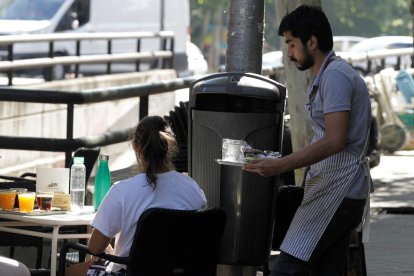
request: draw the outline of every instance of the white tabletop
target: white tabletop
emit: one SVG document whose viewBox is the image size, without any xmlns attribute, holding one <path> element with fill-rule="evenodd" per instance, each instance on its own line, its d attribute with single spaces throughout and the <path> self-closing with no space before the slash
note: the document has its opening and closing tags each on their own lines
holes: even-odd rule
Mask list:
<svg viewBox="0 0 414 276">
<path fill-rule="evenodd" d="M 60 234 L 58 229 L 62 226 L 73 225 L 89 225 L 95 216 L 95 212 L 93 206 L 86 206 L 81 211 L 75 212 L 68 212 L 63 214 L 43 215 L 29 215 L 12 213 L 8 213 L 5 211 L 0 212 L 0 218 L 10 220 L 0 222 L 0 231 L 46 238 L 51 238 L 51 276 L 56 276 L 57 261 L 57 244 L 59 239 L 82 238 L 89 238 L 91 234 L 89 230 L 88 233 Z M 30 225 L 50 226 L 54 228 L 52 232 L 43 232 L 34 230 L 18 228 L 18 226 L 27 226 Z"/>
<path fill-rule="evenodd" d="M 78 212 L 73 212 L 69 211 L 63 214 L 43 215 L 35 216 L 37 215 L 30 215 L 20 214 L 1 212 L 0 214 L 0 218 L 25 222 L 40 224 L 46 226 L 51 226 L 80 225 L 84 225 L 89 223 L 94 219 L 95 213 L 93 206 L 85 206 L 84 209 Z"/>
</svg>

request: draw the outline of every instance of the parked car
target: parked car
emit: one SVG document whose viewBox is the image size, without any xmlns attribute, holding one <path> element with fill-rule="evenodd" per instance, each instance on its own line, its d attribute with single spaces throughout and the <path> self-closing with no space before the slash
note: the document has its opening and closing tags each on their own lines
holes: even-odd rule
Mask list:
<svg viewBox="0 0 414 276">
<path fill-rule="evenodd" d="M 333 48 L 335 52 L 341 52 L 348 51 L 352 46 L 365 39 L 367 39 L 365 37 L 353 36 L 334 36 L 333 38 L 334 44 L 334 48 Z M 283 68 L 283 52 L 281 51 L 272 51 L 263 54 L 262 63 L 262 67 L 263 69 L 268 68 Z"/>
<path fill-rule="evenodd" d="M 283 52 L 281 51 L 273 51 L 265 53 L 264 53 L 262 57 L 262 68 L 270 67 L 271 68 L 282 68 L 283 66 Z"/>
<path fill-rule="evenodd" d="M 188 70 L 178 72 L 180 77 L 191 75 L 202 75 L 207 74 L 208 70 L 208 64 L 199 47 L 195 44 L 193 42 L 187 41 L 186 45 L 186 49 L 188 64 Z"/>
<path fill-rule="evenodd" d="M 347 51 L 356 44 L 366 39 L 365 37 L 355 36 L 333 36 L 334 47 L 333 48 L 335 52 L 343 52 Z"/>
<path fill-rule="evenodd" d="M 351 58 L 358 55 L 370 53 L 377 51 L 389 49 L 399 49 L 413 47 L 413 38 L 410 36 L 380 36 L 376 37 L 368 38 L 357 43 L 348 50 L 350 51 L 340 52 L 337 54 L 345 58 Z M 367 61 L 356 61 L 352 63 L 355 68 L 363 75 L 378 72 L 381 65 L 381 58 L 375 58 L 371 59 L 372 63 L 371 72 L 368 69 Z M 390 56 L 385 58 L 385 67 L 394 67 L 397 63 L 397 56 Z M 411 57 L 407 55 L 401 58 L 401 67 L 411 67 Z"/>
<path fill-rule="evenodd" d="M 388 49 L 405 48 L 413 46 L 413 36 L 377 36 L 379 37 L 374 37 L 363 40 L 353 46 L 348 50 L 351 52 L 364 52 L 384 49 Z"/>
</svg>

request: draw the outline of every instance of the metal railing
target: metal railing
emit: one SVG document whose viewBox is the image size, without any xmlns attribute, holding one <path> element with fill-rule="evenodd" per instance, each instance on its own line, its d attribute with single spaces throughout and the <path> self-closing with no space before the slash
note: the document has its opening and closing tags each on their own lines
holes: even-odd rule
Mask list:
<svg viewBox="0 0 414 276">
<path fill-rule="evenodd" d="M 353 65 L 357 62 L 367 62 L 366 67 L 365 73 L 368 74 L 373 72 L 377 73 L 386 67 L 386 59 L 389 58 L 395 57 L 397 61 L 393 65 L 394 69 L 399 70 L 401 69 L 402 61 L 402 57 L 409 57 L 410 61 L 410 67 L 414 67 L 414 47 L 408 48 L 388 49 L 362 52 L 358 53 L 346 52 L 337 53 L 345 60 Z M 374 61 L 379 62 L 377 68 L 373 68 Z"/>
<path fill-rule="evenodd" d="M 390 65 L 396 70 L 400 70 L 403 65 L 407 66 L 408 65 L 412 68 L 414 68 L 414 48 L 410 47 L 411 48 L 388 49 L 365 52 L 356 53 L 350 52 L 337 52 L 336 54 L 340 56 L 349 63 L 357 67 L 364 66 L 364 74 L 377 73 L 381 70 L 387 68 L 386 60 L 390 58 L 395 58 L 395 62 Z M 283 60 L 281 60 L 272 65 L 267 65 L 262 68 L 262 75 L 272 76 L 276 78 L 276 80 L 283 79 L 284 71 Z M 404 57 L 405 59 L 405 63 L 401 62 Z M 224 71 L 224 67 L 222 67 L 220 71 Z M 372 67 L 377 64 L 377 67 Z"/>
<path fill-rule="evenodd" d="M 66 138 L 29 137 L 11 136 L 0 136 L 0 148 L 4 149 L 23 150 L 32 150 L 54 152 L 65 152 L 65 166 L 68 167 L 71 159 L 72 154 L 77 148 L 103 146 L 119 143 L 127 141 L 130 133 L 132 129 L 130 128 L 114 131 L 109 131 L 96 136 L 90 136 L 78 138 L 73 138 L 74 116 L 74 106 L 78 105 L 95 103 L 134 98 L 139 98 L 139 120 L 148 115 L 148 104 L 150 95 L 165 93 L 179 89 L 189 88 L 191 82 L 196 80 L 195 76 L 171 80 L 148 83 L 128 85 L 111 88 L 104 88 L 85 90 L 78 92 L 18 89 L 6 87 L 0 88 L 0 101 L 4 101 L 33 103 L 66 104 Z"/>
<path fill-rule="evenodd" d="M 3 53 L 3 60 L 0 61 L 0 72 L 6 72 L 8 79 L 8 85 L 13 85 L 13 79 L 14 71 L 23 69 L 42 68 L 47 68 L 48 81 L 52 80 L 51 73 L 54 66 L 59 65 L 75 65 L 74 73 L 75 77 L 79 77 L 79 65 L 84 64 L 106 64 L 106 73 L 111 74 L 111 64 L 115 62 L 135 62 L 136 71 L 140 71 L 140 61 L 161 60 L 160 64 L 161 68 L 172 68 L 172 63 L 174 52 L 174 33 L 169 31 L 164 31 L 159 33 L 149 32 L 133 32 L 111 33 L 71 33 L 41 34 L 20 35 L 0 36 L 0 47 Z M 21 43 L 47 43 L 48 47 L 48 51 L 41 56 L 35 58 L 15 59 L 14 46 Z M 82 55 L 82 41 L 89 41 L 96 40 L 106 41 L 106 54 Z M 136 52 L 129 52 L 113 53 L 113 40 L 132 40 L 136 41 Z M 141 52 L 142 39 L 159 39 L 160 50 Z M 56 56 L 57 52 L 62 50 L 55 48 L 55 43 L 63 41 L 68 41 L 73 42 L 73 55 L 69 52 L 65 52 L 66 56 Z"/>
</svg>

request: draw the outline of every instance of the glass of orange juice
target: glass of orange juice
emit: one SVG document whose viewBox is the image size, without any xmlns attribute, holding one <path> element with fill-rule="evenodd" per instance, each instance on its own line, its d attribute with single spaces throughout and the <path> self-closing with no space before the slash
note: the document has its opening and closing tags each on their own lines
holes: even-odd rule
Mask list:
<svg viewBox="0 0 414 276">
<path fill-rule="evenodd" d="M 19 206 L 20 211 L 23 212 L 32 212 L 34 208 L 35 199 L 36 197 L 36 193 L 34 192 L 24 192 L 18 194 Z"/>
<path fill-rule="evenodd" d="M 16 195 L 16 190 L 8 189 L 10 190 L 0 190 L 0 205 L 3 210 L 13 210 L 14 208 L 15 201 Z"/>
</svg>

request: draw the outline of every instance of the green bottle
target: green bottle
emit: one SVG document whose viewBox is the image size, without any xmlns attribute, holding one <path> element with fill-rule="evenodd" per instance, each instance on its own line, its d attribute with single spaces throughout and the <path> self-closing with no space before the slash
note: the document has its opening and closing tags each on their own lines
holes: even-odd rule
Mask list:
<svg viewBox="0 0 414 276">
<path fill-rule="evenodd" d="M 99 159 L 99 163 L 98 170 L 95 177 L 95 182 L 93 202 L 94 206 L 94 209 L 97 210 L 101 203 L 103 199 L 106 195 L 110 188 L 111 184 L 111 178 L 108 164 L 109 156 L 108 154 L 100 154 Z"/>
</svg>

